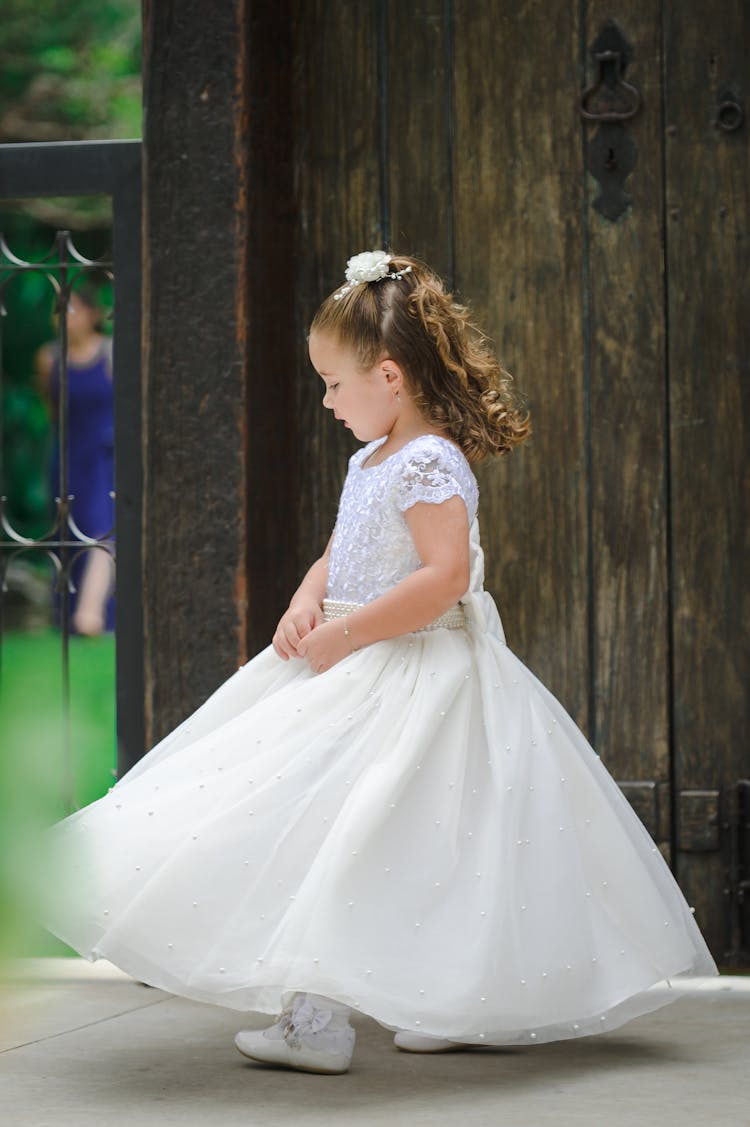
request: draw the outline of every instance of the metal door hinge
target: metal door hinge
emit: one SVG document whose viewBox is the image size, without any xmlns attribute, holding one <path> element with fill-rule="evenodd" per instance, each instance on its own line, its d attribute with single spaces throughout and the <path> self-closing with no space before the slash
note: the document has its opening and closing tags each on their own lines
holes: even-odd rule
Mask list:
<svg viewBox="0 0 750 1127">
<path fill-rule="evenodd" d="M 726 858 L 724 895 L 726 904 L 729 947 L 725 955 L 725 962 L 730 965 L 747 966 L 750 962 L 750 779 L 739 779 L 734 786 L 727 789 L 722 806 L 721 828 L 726 842 Z"/>
<path fill-rule="evenodd" d="M 716 851 L 721 848 L 719 807 L 720 803 L 720 790 L 704 789 L 680 790 L 678 798 L 678 827 L 677 842 L 679 851 L 694 852 L 703 852 Z"/>
<path fill-rule="evenodd" d="M 637 114 L 642 101 L 640 91 L 623 77 L 633 55 L 632 48 L 614 21 L 608 19 L 602 26 L 590 51 L 597 69 L 595 79 L 580 92 L 577 98 L 578 111 L 584 121 L 598 125 L 596 133 L 585 142 L 585 161 L 587 169 L 600 185 L 600 193 L 592 204 L 604 218 L 614 221 L 630 206 L 632 200 L 625 190 L 625 181 L 635 167 L 638 153 L 634 141 L 623 125 Z"/>
</svg>

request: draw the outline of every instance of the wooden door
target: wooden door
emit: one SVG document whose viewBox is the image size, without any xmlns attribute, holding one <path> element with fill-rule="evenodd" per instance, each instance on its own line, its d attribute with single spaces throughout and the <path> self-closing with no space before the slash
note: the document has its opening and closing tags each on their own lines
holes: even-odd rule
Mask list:
<svg viewBox="0 0 750 1127">
<path fill-rule="evenodd" d="M 669 506 L 671 633 L 671 726 L 677 875 L 719 955 L 747 965 L 750 959 L 750 746 L 747 733 L 750 720 L 750 597 L 748 581 L 750 476 L 748 442 L 750 435 L 749 231 L 750 163 L 747 86 L 750 69 L 750 8 L 740 0 L 711 5 L 671 2 L 666 8 L 664 31 L 664 240 L 667 285 L 664 304 L 668 354 L 666 378 L 669 413 Z"/>
<path fill-rule="evenodd" d="M 386 0 L 360 4 L 296 1 L 293 6 L 293 136 L 299 248 L 297 273 L 299 572 L 326 542 L 352 441 L 321 410 L 319 382 L 307 362 L 303 335 L 315 305 L 341 279 L 348 256 L 379 245 L 423 256 L 472 304 L 531 408 L 535 436 L 507 459 L 480 469 L 480 520 L 488 564 L 486 583 L 498 602 L 510 647 L 558 697 L 606 763 L 672 865 L 717 960 L 728 964 L 747 961 L 749 939 L 739 886 L 747 873 L 740 838 L 739 779 L 750 777 L 746 734 L 748 726 L 747 437 L 750 415 L 745 294 L 748 272 L 748 132 L 744 114 L 750 15 L 740 0 L 707 9 L 696 0 L 574 5 L 561 0 L 502 5 L 486 0 Z"/>
</svg>

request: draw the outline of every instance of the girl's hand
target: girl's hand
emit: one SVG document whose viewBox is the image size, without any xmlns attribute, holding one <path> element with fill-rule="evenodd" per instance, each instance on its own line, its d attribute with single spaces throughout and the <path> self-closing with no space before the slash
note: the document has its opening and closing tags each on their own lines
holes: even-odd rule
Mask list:
<svg viewBox="0 0 750 1127">
<path fill-rule="evenodd" d="M 349 637 L 344 633 L 344 622 L 334 619 L 317 626 L 300 641 L 297 650 L 299 655 L 307 660 L 313 672 L 320 673 L 326 671 L 353 652 Z"/>
<path fill-rule="evenodd" d="M 298 648 L 301 640 L 320 624 L 324 622 L 324 618 L 321 606 L 311 599 L 296 601 L 292 603 L 280 620 L 272 640 L 273 647 L 276 652 L 283 660 L 287 660 L 291 657 L 303 656 Z"/>
</svg>

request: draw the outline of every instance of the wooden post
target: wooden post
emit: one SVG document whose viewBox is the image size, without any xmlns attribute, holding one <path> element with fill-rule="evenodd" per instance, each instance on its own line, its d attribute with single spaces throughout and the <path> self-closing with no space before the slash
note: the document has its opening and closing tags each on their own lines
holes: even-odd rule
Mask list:
<svg viewBox="0 0 750 1127">
<path fill-rule="evenodd" d="M 143 396 L 144 515 L 143 534 L 145 644 L 146 747 L 150 747 L 190 713 L 236 668 L 268 641 L 290 587 L 291 554 L 282 534 L 292 472 L 289 452 L 294 449 L 294 417 L 288 395 L 294 344 L 286 317 L 291 314 L 293 224 L 288 221 L 291 172 L 278 115 L 283 117 L 287 62 L 285 5 L 243 0 L 210 8 L 193 0 L 144 1 L 144 313 Z"/>
</svg>

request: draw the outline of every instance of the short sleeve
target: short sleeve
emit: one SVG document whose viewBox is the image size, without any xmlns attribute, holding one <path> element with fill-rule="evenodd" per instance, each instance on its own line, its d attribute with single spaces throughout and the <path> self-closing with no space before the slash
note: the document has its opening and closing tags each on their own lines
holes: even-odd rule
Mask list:
<svg viewBox="0 0 750 1127">
<path fill-rule="evenodd" d="M 418 502 L 439 504 L 458 494 L 465 501 L 470 521 L 476 513 L 477 492 L 474 477 L 467 463 L 465 469 L 462 464 L 465 460 L 459 451 L 455 454 L 436 448 L 433 443 L 427 449 L 410 452 L 400 467 L 396 490 L 396 503 L 402 513 Z"/>
</svg>

